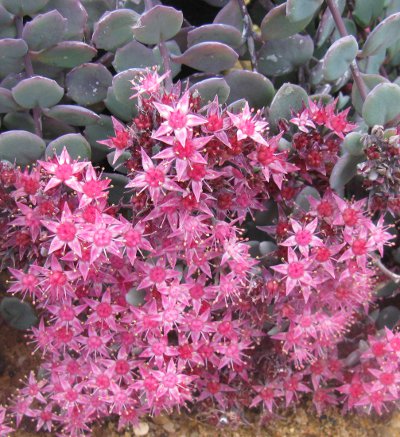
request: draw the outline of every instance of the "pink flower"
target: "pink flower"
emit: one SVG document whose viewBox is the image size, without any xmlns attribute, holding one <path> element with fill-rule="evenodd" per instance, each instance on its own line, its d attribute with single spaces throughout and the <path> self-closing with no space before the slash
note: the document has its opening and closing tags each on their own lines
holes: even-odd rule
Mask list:
<svg viewBox="0 0 400 437">
<path fill-rule="evenodd" d="M 131 81 L 132 85 L 133 85 L 132 89 L 138 91 L 129 98 L 132 99 L 145 94 L 151 95 L 152 94 L 158 93 L 165 78 L 172 73 L 168 71 L 160 76 L 158 73 L 156 68 L 150 69 L 146 68 L 145 72 L 138 74 L 137 78 Z"/>
<path fill-rule="evenodd" d="M 309 254 L 309 250 L 310 246 L 322 246 L 322 240 L 314 235 L 316 229 L 318 225 L 318 220 L 316 219 L 304 226 L 299 223 L 293 219 L 290 220 L 294 235 L 291 236 L 284 241 L 279 244 L 285 246 L 298 248 L 303 256 L 307 257 Z"/>
<path fill-rule="evenodd" d="M 115 137 L 110 137 L 108 140 L 96 141 L 100 144 L 106 145 L 106 146 L 111 148 L 115 148 L 115 151 L 112 164 L 114 165 L 118 159 L 125 151 L 127 149 L 132 146 L 133 142 L 130 134 L 126 127 L 114 117 L 111 116 L 115 134 Z"/>
</svg>

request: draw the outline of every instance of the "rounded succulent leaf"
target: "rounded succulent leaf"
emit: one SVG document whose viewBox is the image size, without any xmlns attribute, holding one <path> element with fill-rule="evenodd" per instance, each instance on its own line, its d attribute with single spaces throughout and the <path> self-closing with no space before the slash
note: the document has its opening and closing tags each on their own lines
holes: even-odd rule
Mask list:
<svg viewBox="0 0 400 437">
<path fill-rule="evenodd" d="M 132 95 L 132 91 L 130 91 L 126 98 L 130 102 L 122 102 L 117 99 L 113 91 L 113 87 L 109 87 L 106 98 L 104 101 L 107 109 L 116 117 L 125 122 L 131 122 L 133 117 L 138 114 L 137 107 L 137 101 L 133 100 L 129 100 L 129 96 Z"/>
<path fill-rule="evenodd" d="M 101 102 L 106 98 L 108 88 L 112 82 L 112 75 L 106 67 L 101 64 L 86 63 L 80 66 L 76 67 L 67 74 L 66 81 L 67 95 L 80 105 L 86 106 Z"/>
<path fill-rule="evenodd" d="M 380 75 L 374 74 L 361 74 L 361 76 L 368 92 L 369 92 L 373 89 L 378 85 L 382 83 L 389 83 L 389 80 Z M 363 100 L 362 99 L 357 86 L 354 81 L 352 89 L 352 103 L 356 111 L 360 114 L 362 113 Z"/>
<path fill-rule="evenodd" d="M 304 105 L 308 105 L 308 96 L 304 89 L 297 85 L 285 83 L 277 92 L 271 104 L 269 111 L 269 118 L 271 125 L 275 126 L 280 119 L 290 119 L 292 115 L 292 111 L 295 112 L 299 111 Z"/>
<path fill-rule="evenodd" d="M 73 68 L 87 62 L 91 61 L 97 53 L 96 49 L 85 43 L 77 41 L 63 41 L 53 47 L 36 54 L 32 54 L 31 56 L 34 61 L 38 61 L 44 64 L 51 66 L 65 68 Z"/>
<path fill-rule="evenodd" d="M 0 87 L 0 114 L 4 114 L 10 112 L 20 109 L 19 105 L 16 103 L 12 95 L 11 91 L 5 88 Z"/>
<path fill-rule="evenodd" d="M 33 20 L 25 24 L 22 34 L 22 38 L 26 41 L 30 50 L 38 51 L 41 50 L 46 49 L 62 41 L 66 28 L 67 21 L 57 10 L 53 10 L 44 14 L 37 15 Z"/>
<path fill-rule="evenodd" d="M 115 150 L 107 154 L 107 160 L 109 164 L 113 169 L 119 173 L 126 174 L 130 173 L 128 169 L 124 164 L 127 160 L 131 158 L 131 154 L 127 151 L 123 152 L 117 159 L 114 163 Z"/>
<path fill-rule="evenodd" d="M 0 313 L 2 317 L 6 322 L 10 326 L 15 329 L 20 330 L 26 330 L 30 328 L 36 324 L 38 320 L 32 307 L 28 302 L 24 302 L 19 299 L 15 297 L 4 297 L 0 304 Z"/>
<path fill-rule="evenodd" d="M 361 155 L 356 156 L 346 153 L 340 157 L 333 168 L 330 178 L 330 187 L 337 192 L 341 192 L 346 184 L 357 174 L 357 165 L 366 159 Z"/>
<path fill-rule="evenodd" d="M 267 41 L 260 49 L 258 54 L 259 72 L 267 76 L 279 76 L 289 73 L 308 62 L 311 58 L 314 50 L 314 46 L 312 38 L 307 35 L 305 36 L 297 34 L 284 39 Z"/>
<path fill-rule="evenodd" d="M 2 0 L 2 4 L 6 10 L 15 15 L 21 16 L 27 15 L 31 15 L 35 14 L 41 10 L 50 0 Z"/>
<path fill-rule="evenodd" d="M 380 125 L 384 125 L 390 121 L 391 121 L 400 115 L 400 86 L 390 83 L 383 83 L 376 86 L 367 96 L 362 108 L 362 115 L 365 122 L 368 126 Z"/>
<path fill-rule="evenodd" d="M 376 325 L 378 329 L 384 329 L 385 327 L 389 329 L 394 329 L 400 319 L 400 310 L 396 307 L 392 305 L 386 307 L 379 311 L 379 315 L 376 321 Z"/>
<path fill-rule="evenodd" d="M 182 55 L 181 54 L 180 48 L 175 40 L 171 40 L 166 42 L 165 43 L 167 49 L 170 57 L 178 56 Z M 159 46 L 158 45 L 153 48 L 153 53 L 155 61 L 155 65 L 158 65 L 160 73 L 164 73 L 165 69 L 164 62 L 161 55 Z M 174 77 L 180 73 L 181 67 L 180 63 L 175 63 L 172 58 L 171 64 L 171 69 L 172 77 Z"/>
<path fill-rule="evenodd" d="M 400 13 L 396 13 L 388 17 L 376 26 L 368 36 L 364 44 L 361 54 L 362 57 L 367 57 L 376 54 L 379 50 L 384 50 L 391 46 L 392 44 L 400 39 Z"/>
<path fill-rule="evenodd" d="M 26 165 L 31 164 L 37 160 L 40 159 L 45 149 L 45 142 L 38 136 L 29 132 L 21 130 L 12 130 L 1 134 L 0 135 L 0 160 L 6 160 L 19 165 Z"/>
<path fill-rule="evenodd" d="M 126 293 L 125 298 L 127 303 L 136 307 L 139 307 L 143 306 L 146 301 L 147 290 L 137 290 L 136 288 L 132 288 Z"/>
<path fill-rule="evenodd" d="M 34 76 L 23 80 L 16 85 L 12 90 L 12 94 L 14 99 L 21 107 L 30 109 L 36 107 L 47 108 L 55 105 L 60 101 L 64 94 L 64 89 L 58 85 L 56 81 L 40 76 Z"/>
<path fill-rule="evenodd" d="M 83 37 L 85 28 L 87 23 L 88 15 L 85 9 L 81 4 L 80 0 L 49 0 L 45 8 L 46 12 L 47 11 L 57 10 L 63 17 L 67 19 L 67 25 L 64 36 L 64 40 L 81 40 Z"/>
<path fill-rule="evenodd" d="M 13 22 L 13 15 L 9 12 L 0 4 L 0 25 L 1 27 L 11 25 Z"/>
<path fill-rule="evenodd" d="M 351 155 L 356 156 L 360 156 L 364 155 L 364 147 L 361 141 L 362 136 L 363 136 L 361 133 L 357 132 L 351 132 L 347 134 L 342 143 L 342 147 L 345 151 Z"/>
<path fill-rule="evenodd" d="M 92 153 L 91 161 L 94 163 L 97 163 L 103 160 L 110 151 L 110 148 L 105 145 L 97 143 L 115 135 L 112 121 L 111 117 L 106 115 L 100 115 L 98 121 L 93 124 L 87 126 L 84 131 L 84 135 L 91 147 Z"/>
<path fill-rule="evenodd" d="M 157 63 L 155 57 L 153 50 L 149 48 L 135 40 L 125 45 L 117 50 L 115 54 L 114 60 L 112 64 L 115 69 L 118 73 L 129 69 L 136 68 L 144 68 L 153 66 Z"/>
<path fill-rule="evenodd" d="M 121 47 L 133 39 L 133 27 L 137 22 L 139 18 L 138 14 L 132 10 L 128 9 L 119 9 L 110 12 L 106 12 L 94 26 L 94 30 L 92 38 L 92 41 L 96 47 L 102 49 L 110 51 L 114 51 L 118 48 Z"/>
<path fill-rule="evenodd" d="M 289 21 L 296 22 L 304 20 L 314 16 L 321 6 L 324 0 L 287 0 L 286 5 L 286 15 Z"/>
<path fill-rule="evenodd" d="M 269 79 L 259 73 L 245 70 L 233 70 L 225 76 L 225 79 L 230 88 L 230 92 L 227 103 L 231 103 L 237 100 L 244 98 L 248 101 L 250 107 L 259 108 L 268 106 L 271 102 L 275 93 L 274 87 Z"/>
<path fill-rule="evenodd" d="M 6 114 L 3 118 L 3 127 L 8 130 L 21 130 L 30 132 L 35 134 L 35 123 L 32 116 L 27 112 L 23 112 L 17 111 L 19 112 L 10 112 Z"/>
<path fill-rule="evenodd" d="M 238 29 L 233 26 L 225 24 L 214 23 L 212 24 L 205 25 L 195 28 L 187 33 L 187 41 L 189 47 L 202 42 L 217 41 L 228 45 L 233 48 L 236 48 L 242 45 L 243 43 L 242 33 Z"/>
<path fill-rule="evenodd" d="M 57 105 L 49 109 L 44 111 L 44 114 L 49 117 L 62 121 L 70 125 L 75 126 L 84 126 L 96 123 L 100 117 L 94 112 L 84 107 L 76 105 Z"/>
<path fill-rule="evenodd" d="M 24 57 L 28 51 L 28 47 L 25 41 L 21 39 L 4 38 L 0 40 L 0 76 L 5 76 L 11 73 L 17 73 L 21 72 L 24 68 Z"/>
<path fill-rule="evenodd" d="M 355 0 L 355 6 L 352 12 L 352 16 L 359 25 L 365 27 L 369 25 L 370 23 L 381 15 L 385 4 L 385 0 Z"/>
<path fill-rule="evenodd" d="M 311 21 L 312 17 L 308 17 L 299 21 L 292 22 L 286 15 L 286 4 L 282 4 L 277 6 L 269 11 L 262 21 L 260 26 L 262 39 L 266 41 L 277 39 L 282 39 L 296 34 L 304 30 L 307 25 Z"/>
<path fill-rule="evenodd" d="M 43 138 L 51 140 L 59 137 L 66 134 L 72 133 L 76 133 L 76 131 L 73 127 L 66 123 L 57 119 L 44 116 L 42 119 L 42 126 Z"/>
<path fill-rule="evenodd" d="M 110 0 L 80 0 L 83 6 L 88 14 L 88 26 L 92 32 L 94 25 L 101 17 L 104 13 L 110 10 Z"/>
<path fill-rule="evenodd" d="M 123 199 L 125 202 L 128 202 L 131 196 L 131 193 L 128 193 L 125 187 L 129 182 L 129 179 L 125 176 L 121 174 L 115 173 L 102 173 L 102 179 L 111 179 L 111 184 L 109 192 L 109 202 L 112 204 L 116 204 Z"/>
<path fill-rule="evenodd" d="M 80 134 L 74 133 L 70 133 L 62 136 L 52 141 L 47 145 L 45 153 L 46 158 L 53 157 L 54 154 L 59 155 L 65 147 L 72 159 L 86 159 L 90 160 L 91 156 L 91 152 L 90 145 L 86 139 Z"/>
<path fill-rule="evenodd" d="M 309 197 L 313 197 L 313 198 L 318 200 L 322 199 L 317 189 L 311 186 L 306 186 L 299 192 L 295 199 L 295 204 L 301 209 L 306 212 L 310 211 L 310 206 Z"/>
<path fill-rule="evenodd" d="M 243 31 L 244 25 L 242 12 L 240 8 L 238 0 L 230 0 L 218 13 L 214 19 L 214 23 L 220 24 L 224 24 L 232 26 L 238 29 L 241 34 Z"/>
<path fill-rule="evenodd" d="M 348 69 L 350 65 L 354 60 L 358 51 L 358 45 L 356 39 L 351 34 L 335 41 L 329 48 L 324 57 L 322 69 L 325 80 L 330 81 L 334 81 L 341 77 Z"/>
<path fill-rule="evenodd" d="M 144 44 L 152 45 L 160 43 L 162 41 L 166 41 L 174 37 L 180 31 L 183 21 L 183 15 L 181 11 L 179 11 L 172 7 L 161 5 L 157 5 L 152 8 L 143 14 L 135 27 L 134 27 L 133 32 L 136 40 Z"/>
<path fill-rule="evenodd" d="M 214 100 L 215 96 L 218 96 L 218 100 L 221 105 L 226 102 L 230 92 L 230 88 L 225 79 L 216 77 L 203 80 L 194 84 L 189 89 L 191 93 L 197 91 L 203 103 L 205 104 L 213 100 Z"/>
<path fill-rule="evenodd" d="M 209 73 L 217 73 L 233 67 L 238 59 L 238 54 L 230 47 L 225 44 L 216 42 L 203 42 L 190 47 L 180 56 L 172 56 L 173 61 L 186 65 L 197 70 Z"/>
</svg>

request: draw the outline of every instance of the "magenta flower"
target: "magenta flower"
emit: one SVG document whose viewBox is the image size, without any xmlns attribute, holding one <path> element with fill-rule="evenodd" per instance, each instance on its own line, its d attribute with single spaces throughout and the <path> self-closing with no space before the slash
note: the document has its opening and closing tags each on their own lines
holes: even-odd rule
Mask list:
<svg viewBox="0 0 400 437">
<path fill-rule="evenodd" d="M 115 137 L 110 137 L 108 140 L 96 141 L 100 144 L 106 145 L 107 147 L 114 148 L 115 151 L 112 164 L 114 164 L 118 159 L 128 148 L 132 146 L 133 142 L 131 135 L 125 126 L 114 117 L 111 117 L 115 134 Z"/>
<path fill-rule="evenodd" d="M 279 244 L 279 245 L 290 247 L 298 248 L 304 257 L 308 257 L 309 253 L 309 248 L 313 246 L 321 246 L 323 241 L 314 234 L 317 228 L 318 224 L 318 220 L 316 219 L 312 220 L 311 222 L 304 226 L 299 223 L 293 219 L 289 220 L 293 230 L 293 235 L 288 238 Z"/>
</svg>

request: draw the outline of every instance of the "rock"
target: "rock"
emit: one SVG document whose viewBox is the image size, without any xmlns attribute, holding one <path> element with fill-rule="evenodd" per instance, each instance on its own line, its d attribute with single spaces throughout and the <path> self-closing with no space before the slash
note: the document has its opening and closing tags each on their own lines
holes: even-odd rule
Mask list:
<svg viewBox="0 0 400 437">
<path fill-rule="evenodd" d="M 143 422 L 139 422 L 139 424 L 138 425 L 133 427 L 133 431 L 134 435 L 138 437 L 147 435 L 149 431 L 149 426 L 147 423 Z"/>
</svg>

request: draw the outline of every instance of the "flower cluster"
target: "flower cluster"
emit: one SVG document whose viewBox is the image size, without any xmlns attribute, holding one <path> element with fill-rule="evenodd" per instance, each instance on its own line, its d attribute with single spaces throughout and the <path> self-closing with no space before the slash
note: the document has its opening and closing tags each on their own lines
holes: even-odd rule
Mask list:
<svg viewBox="0 0 400 437">
<path fill-rule="evenodd" d="M 23 171 L 2 163 L 0 201 L 0 255 L 13 263 L 10 292 L 32 300 L 41 312 L 41 322 L 31 330 L 32 341 L 44 359 L 38 376 L 32 374 L 10 407 L 17 427 L 25 415 L 35 420 L 38 431 L 57 429 L 61 435 L 76 436 L 90 433 L 90 423 L 116 414 L 120 428 L 136 423 L 140 416 L 196 405 L 197 409 L 221 412 L 260 405 L 270 414 L 297 401 L 304 394 L 311 393 L 317 410 L 345 401 L 348 408 L 367 405 L 380 411 L 385 404 L 397 400 L 396 379 L 382 389 L 389 363 L 384 358 L 373 361 L 364 351 L 359 366 L 369 359 L 368 378 L 348 363 L 348 356 L 356 351 L 359 338 L 351 336 L 350 325 L 364 322 L 373 297 L 375 271 L 370 262 L 375 251 L 381 253 L 391 237 L 382 221 L 375 224 L 367 213 L 366 201 L 349 202 L 328 191 L 319 199 L 309 198 L 310 210 L 286 211 L 283 203 L 277 224 L 261 228 L 276 240 L 277 249 L 269 258 L 255 259 L 243 234 L 245 225 L 287 181 L 299 169 L 278 146 L 283 133 L 270 137 L 266 120 L 246 104 L 240 112 L 230 112 L 215 100 L 202 107 L 199 98 L 176 85 L 167 92 L 154 70 L 133 84 L 139 98 L 139 114 L 128 128 L 114 118 L 115 136 L 101 142 L 116 151 L 117 159 L 123 151 L 131 153 L 125 164 L 130 171 L 126 189 L 131 195 L 131 203 L 108 204 L 109 181 L 88 162 L 72 160 L 66 149 L 58 156 Z M 381 405 L 361 397 L 354 403 L 348 402 L 347 378 L 353 371 L 372 393 L 383 393 Z M 336 115 L 329 106 L 331 129 L 338 134 L 350 128 L 343 115 Z M 392 366 L 398 366 L 397 355 L 393 352 Z M 369 344 L 377 341 L 372 331 Z M 314 128 L 310 121 L 300 126 Z"/>
</svg>

